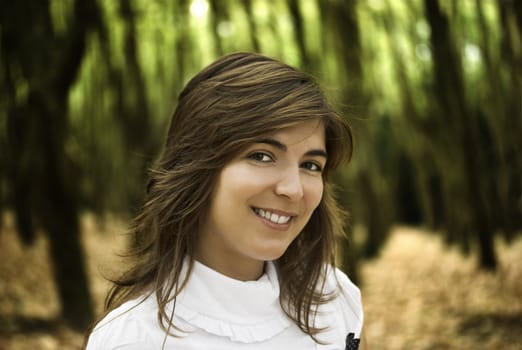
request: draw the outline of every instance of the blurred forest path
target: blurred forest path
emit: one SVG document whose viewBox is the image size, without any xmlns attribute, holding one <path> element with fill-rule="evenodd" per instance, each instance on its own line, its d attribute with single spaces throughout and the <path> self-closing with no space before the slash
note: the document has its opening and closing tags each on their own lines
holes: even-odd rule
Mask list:
<svg viewBox="0 0 522 350">
<path fill-rule="evenodd" d="M 390 239 L 378 259 L 362 264 L 363 283 L 362 287 L 366 333 L 371 349 L 397 350 L 402 349 L 494 349 L 511 350 L 522 349 L 522 239 L 518 239 L 512 246 L 508 247 L 500 240 L 495 243 L 499 253 L 499 268 L 497 273 L 476 270 L 476 258 L 462 256 L 458 249 L 445 247 L 439 236 L 430 232 L 408 227 L 397 227 L 392 231 Z"/>
<path fill-rule="evenodd" d="M 361 287 L 365 309 L 365 331 L 370 350 L 443 349 L 493 349 L 516 350 L 522 347 L 522 251 L 522 238 L 507 246 L 499 240 L 495 243 L 499 253 L 499 267 L 496 273 L 477 270 L 474 258 L 465 258 L 454 248 L 450 249 L 445 246 L 438 235 L 418 229 L 397 226 L 391 232 L 389 242 L 384 246 L 379 258 L 363 263 L 361 272 L 364 282 Z M 57 321 L 59 305 L 48 257 L 48 241 L 41 233 L 32 247 L 24 248 L 14 230 L 13 217 L 4 215 L 4 229 L 0 233 L 0 254 L 2 261 L 0 270 L 0 330 L 0 350 L 39 350 L 80 349 L 83 334 L 75 332 Z M 102 277 L 119 266 L 116 255 L 124 246 L 124 223 L 112 219 L 100 226 L 91 215 L 83 215 L 82 220 L 82 232 L 96 312 L 100 312 L 108 284 Z"/>
</svg>

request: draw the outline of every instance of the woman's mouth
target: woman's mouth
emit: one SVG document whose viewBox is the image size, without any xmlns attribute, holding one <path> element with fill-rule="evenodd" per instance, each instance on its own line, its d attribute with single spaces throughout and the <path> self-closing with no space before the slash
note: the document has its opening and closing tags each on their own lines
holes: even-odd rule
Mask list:
<svg viewBox="0 0 522 350">
<path fill-rule="evenodd" d="M 252 209 L 256 215 L 269 221 L 275 224 L 285 224 L 289 222 L 292 218 L 292 216 L 278 215 L 280 214 L 273 213 L 267 210 L 262 209 L 253 207 Z"/>
</svg>

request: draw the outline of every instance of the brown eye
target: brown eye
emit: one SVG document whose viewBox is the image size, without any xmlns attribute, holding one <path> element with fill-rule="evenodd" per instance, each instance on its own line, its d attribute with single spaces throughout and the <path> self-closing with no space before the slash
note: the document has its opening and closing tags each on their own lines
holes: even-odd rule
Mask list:
<svg viewBox="0 0 522 350">
<path fill-rule="evenodd" d="M 248 158 L 260 162 L 269 162 L 273 161 L 273 157 L 268 154 L 264 152 L 254 152 L 250 154 L 249 153 Z"/>
<path fill-rule="evenodd" d="M 322 169 L 321 165 L 317 164 L 318 163 L 307 161 L 309 162 L 306 162 L 302 163 L 301 167 L 308 170 L 315 172 L 322 172 L 323 169 Z"/>
</svg>

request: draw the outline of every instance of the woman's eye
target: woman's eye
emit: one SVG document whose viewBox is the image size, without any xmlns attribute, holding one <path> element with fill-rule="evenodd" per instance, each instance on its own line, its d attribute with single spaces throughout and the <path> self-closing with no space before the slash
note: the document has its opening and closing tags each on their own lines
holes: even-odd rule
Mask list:
<svg viewBox="0 0 522 350">
<path fill-rule="evenodd" d="M 302 165 L 302 167 L 308 170 L 316 172 L 322 172 L 322 167 L 318 164 L 314 162 L 304 162 Z"/>
<path fill-rule="evenodd" d="M 247 157 L 256 161 L 263 162 L 269 162 L 273 160 L 273 158 L 269 155 L 263 152 L 254 152 Z"/>
</svg>

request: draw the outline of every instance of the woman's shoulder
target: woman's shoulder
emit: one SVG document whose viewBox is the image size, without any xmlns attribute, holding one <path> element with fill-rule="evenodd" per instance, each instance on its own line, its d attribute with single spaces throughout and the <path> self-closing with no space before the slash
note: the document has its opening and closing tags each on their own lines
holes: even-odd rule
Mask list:
<svg viewBox="0 0 522 350">
<path fill-rule="evenodd" d="M 150 348 L 154 341 L 153 327 L 157 322 L 157 309 L 151 301 L 152 298 L 141 298 L 139 299 L 131 300 L 124 303 L 107 314 L 95 327 L 89 337 L 86 350 L 103 349 L 117 349 L 134 350 Z"/>
<path fill-rule="evenodd" d="M 323 286 L 323 294 L 331 298 L 328 302 L 320 306 L 318 310 L 317 317 L 320 327 L 325 327 L 328 329 L 327 333 L 334 332 L 330 335 L 337 337 L 341 336 L 346 337 L 352 334 L 354 338 L 359 338 L 363 325 L 363 310 L 360 290 L 343 271 L 330 265 L 325 265 L 325 280 Z"/>
<path fill-rule="evenodd" d="M 340 269 L 327 264 L 326 269 L 326 279 L 325 288 L 327 293 L 333 293 L 337 295 L 337 299 L 341 302 L 347 303 L 352 306 L 357 306 L 357 312 L 362 312 L 362 308 L 361 295 L 360 289 L 351 281 L 347 274 Z"/>
</svg>

